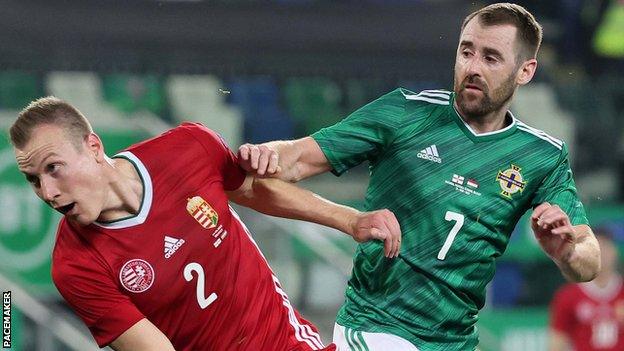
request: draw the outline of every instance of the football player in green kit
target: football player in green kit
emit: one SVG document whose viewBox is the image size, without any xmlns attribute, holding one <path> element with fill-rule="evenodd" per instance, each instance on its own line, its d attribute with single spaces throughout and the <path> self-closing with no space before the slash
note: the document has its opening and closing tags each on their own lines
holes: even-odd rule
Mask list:
<svg viewBox="0 0 624 351">
<path fill-rule="evenodd" d="M 568 280 L 579 282 L 592 280 L 600 270 L 599 246 L 588 224 L 583 206 L 579 200 L 570 168 L 567 145 L 561 141 L 520 121 L 508 110 L 516 89 L 531 80 L 537 67 L 536 56 L 543 34 L 533 15 L 520 6 L 506 3 L 490 5 L 469 15 L 464 21 L 457 50 L 454 91 L 430 90 L 417 93 L 399 88 L 362 107 L 340 122 L 303 139 L 242 146 L 239 151 L 240 162 L 250 173 L 296 181 L 327 171 L 339 175 L 366 160 L 370 162 L 370 182 L 366 195 L 367 210 L 387 208 L 398 218 L 403 235 L 398 258 L 382 257 L 383 244 L 379 241 L 363 243 L 358 246 L 344 304 L 338 313 L 334 334 L 338 350 L 463 350 L 474 350 L 478 343 L 476 324 L 478 312 L 484 305 L 486 286 L 494 275 L 496 259 L 504 253 L 512 231 L 523 214 L 532 208 L 531 226 L 544 252 L 554 261 Z"/>
</svg>

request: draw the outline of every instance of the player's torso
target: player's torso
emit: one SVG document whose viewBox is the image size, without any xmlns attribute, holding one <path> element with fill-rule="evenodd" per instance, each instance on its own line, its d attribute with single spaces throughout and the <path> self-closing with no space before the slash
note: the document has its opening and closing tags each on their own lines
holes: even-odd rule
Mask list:
<svg viewBox="0 0 624 351">
<path fill-rule="evenodd" d="M 402 259 L 432 274 L 440 273 L 440 278 L 453 285 L 461 283 L 452 281 L 454 275 L 464 283 L 472 279 L 470 273 L 478 274 L 473 279 L 483 284 L 474 287 L 483 288 L 488 279 L 469 265 L 489 264 L 504 251 L 510 234 L 518 220 L 528 209 L 533 195 L 548 172 L 553 169 L 557 160 L 552 158 L 552 150 L 538 149 L 513 125 L 502 131 L 483 137 L 474 137 L 461 123 L 453 108 L 448 105 L 430 106 L 430 116 L 425 125 L 416 129 L 406 125 L 385 153 L 371 165 L 371 179 L 366 201 L 371 208 L 391 208 L 399 218 L 404 238 L 401 251 Z"/>
<path fill-rule="evenodd" d="M 514 125 L 498 133 L 479 138 L 472 135 L 459 119 L 451 103 L 447 98 L 447 104 L 434 104 L 414 112 L 429 114 L 424 124 L 404 124 L 394 141 L 378 159 L 371 162 L 371 178 L 366 200 L 370 209 L 389 208 L 395 213 L 400 223 L 403 237 L 400 259 L 392 261 L 383 258 L 379 243 L 366 243 L 359 246 L 351 285 L 357 290 L 373 296 L 373 301 L 382 305 L 371 318 L 383 318 L 381 309 L 391 310 L 392 318 L 398 318 L 411 330 L 422 328 L 450 329 L 459 334 L 471 335 L 474 330 L 461 328 L 472 326 L 484 299 L 484 289 L 494 274 L 494 259 L 503 253 L 516 222 L 528 208 L 533 194 L 548 171 L 554 167 L 552 157 L 547 157 L 548 163 L 539 162 L 540 155 Z M 389 274 L 400 278 L 390 280 L 383 278 Z"/>
<path fill-rule="evenodd" d="M 85 237 L 91 247 L 95 249 L 106 263 L 121 292 L 125 293 L 146 317 L 168 336 L 177 350 L 248 350 L 262 348 L 286 349 L 290 336 L 285 327 L 289 326 L 285 299 L 277 291 L 277 282 L 263 257 L 229 205 L 223 186 L 223 177 L 201 151 L 190 152 L 189 147 L 201 148 L 190 135 L 177 131 L 151 141 L 140 144 L 121 154 L 134 164 L 143 184 L 143 198 L 138 215 L 111 223 L 91 225 Z"/>
<path fill-rule="evenodd" d="M 603 350 L 612 351 L 624 349 L 624 289 L 619 285 L 617 290 L 613 291 L 603 290 L 602 292 L 589 284 L 584 284 L 583 288 L 576 286 L 574 312 L 575 325 L 572 337 L 577 345 L 579 345 L 579 350 Z"/>
<path fill-rule="evenodd" d="M 265 342 L 259 335 L 259 326 L 253 318 L 264 315 L 267 325 L 283 325 L 283 313 L 265 313 L 267 309 L 281 308 L 270 269 L 230 208 L 221 183 L 215 179 L 196 172 L 185 172 L 180 165 L 170 164 L 156 172 L 150 170 L 142 176 L 148 196 L 151 188 L 152 200 L 145 199 L 142 205 L 148 207 L 147 217 L 142 224 L 121 228 L 123 221 L 109 224 L 112 228 L 97 246 L 106 247 L 100 251 L 117 277 L 121 291 L 125 291 L 142 313 L 169 336 L 175 346 L 181 349 L 219 349 L 225 345 L 240 345 L 241 350 Z M 286 334 L 275 333 L 276 339 Z M 274 340 L 283 344 L 286 340 Z"/>
</svg>

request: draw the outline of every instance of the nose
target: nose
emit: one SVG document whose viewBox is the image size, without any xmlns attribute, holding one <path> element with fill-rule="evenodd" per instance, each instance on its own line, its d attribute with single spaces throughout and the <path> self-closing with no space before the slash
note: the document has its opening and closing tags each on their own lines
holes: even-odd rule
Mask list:
<svg viewBox="0 0 624 351">
<path fill-rule="evenodd" d="M 466 65 L 466 75 L 470 77 L 473 76 L 481 76 L 481 61 L 476 55 L 467 60 Z"/>
<path fill-rule="evenodd" d="M 51 202 L 60 196 L 60 191 L 54 179 L 46 177 L 42 177 L 40 180 L 40 191 L 42 199 L 47 202 Z"/>
</svg>

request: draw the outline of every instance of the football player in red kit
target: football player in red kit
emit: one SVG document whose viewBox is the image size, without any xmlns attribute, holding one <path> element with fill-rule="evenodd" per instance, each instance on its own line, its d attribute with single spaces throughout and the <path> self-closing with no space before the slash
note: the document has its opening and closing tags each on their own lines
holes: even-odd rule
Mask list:
<svg viewBox="0 0 624 351">
<path fill-rule="evenodd" d="M 316 328 L 295 310 L 247 229 L 229 205 L 230 200 L 268 214 L 317 222 L 344 231 L 359 241 L 384 240 L 386 257 L 397 256 L 400 243 L 400 228 L 393 214 L 385 210 L 364 213 L 329 202 L 307 191 L 277 180 L 251 178 L 239 167 L 236 157 L 217 134 L 200 124 L 185 123 L 158 136 L 130 147 L 112 158 L 106 157 L 102 143 L 82 114 L 69 104 L 52 97 L 36 100 L 22 111 L 10 130 L 18 166 L 41 199 L 65 216 L 60 222 L 52 258 L 52 277 L 60 293 L 88 327 L 99 346 L 109 345 L 116 350 L 252 350 L 257 351 L 334 350 L 334 345 L 324 346 Z"/>
<path fill-rule="evenodd" d="M 591 282 L 578 284 L 567 284 L 558 290 L 551 303 L 550 335 L 549 351 L 563 351 L 567 350 L 584 351 L 619 351 L 624 350 L 624 286 L 622 277 L 617 271 L 618 257 L 617 250 L 610 233 L 605 229 L 598 229 L 595 233 L 601 248 L 601 270 L 598 276 Z"/>
</svg>

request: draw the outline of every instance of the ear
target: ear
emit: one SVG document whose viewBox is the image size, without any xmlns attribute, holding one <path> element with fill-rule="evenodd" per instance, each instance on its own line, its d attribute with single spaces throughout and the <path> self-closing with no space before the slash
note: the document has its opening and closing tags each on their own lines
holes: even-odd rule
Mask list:
<svg viewBox="0 0 624 351">
<path fill-rule="evenodd" d="M 525 85 L 531 81 L 536 71 L 537 67 L 537 59 L 530 59 L 523 62 L 520 67 L 517 73 L 516 83 L 519 85 Z"/>
<path fill-rule="evenodd" d="M 85 144 L 86 148 L 95 158 L 98 163 L 104 162 L 105 158 L 104 147 L 102 142 L 98 135 L 94 133 L 90 133 L 89 135 L 85 137 Z"/>
</svg>

